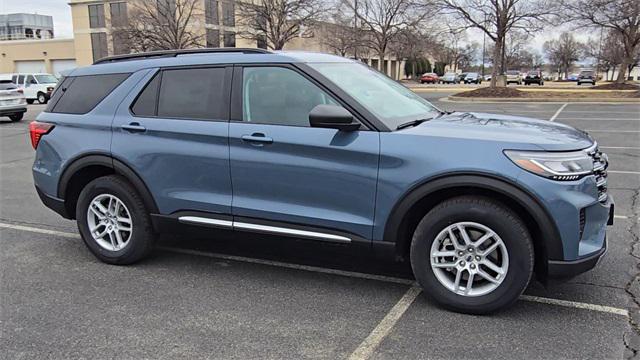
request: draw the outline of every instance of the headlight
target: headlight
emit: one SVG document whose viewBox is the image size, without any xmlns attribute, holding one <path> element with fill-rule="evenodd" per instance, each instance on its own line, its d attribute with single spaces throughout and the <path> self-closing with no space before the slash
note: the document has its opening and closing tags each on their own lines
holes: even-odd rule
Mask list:
<svg viewBox="0 0 640 360">
<path fill-rule="evenodd" d="M 586 151 L 560 152 L 513 151 L 509 149 L 503 153 L 517 165 L 523 169 L 538 175 L 557 180 L 575 180 L 593 172 L 593 160 Z"/>
</svg>

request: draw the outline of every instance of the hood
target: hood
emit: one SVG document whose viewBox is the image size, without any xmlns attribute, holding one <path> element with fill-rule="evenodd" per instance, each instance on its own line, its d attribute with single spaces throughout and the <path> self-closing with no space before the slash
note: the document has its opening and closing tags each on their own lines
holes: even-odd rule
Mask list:
<svg viewBox="0 0 640 360">
<path fill-rule="evenodd" d="M 442 136 L 499 142 L 517 144 L 527 144 L 538 147 L 543 150 L 552 151 L 567 151 L 587 148 L 593 144 L 593 139 L 586 133 L 570 126 L 553 122 L 524 117 L 483 113 L 469 113 L 455 112 L 423 123 L 419 126 L 407 129 L 412 132 L 433 136 Z"/>
</svg>

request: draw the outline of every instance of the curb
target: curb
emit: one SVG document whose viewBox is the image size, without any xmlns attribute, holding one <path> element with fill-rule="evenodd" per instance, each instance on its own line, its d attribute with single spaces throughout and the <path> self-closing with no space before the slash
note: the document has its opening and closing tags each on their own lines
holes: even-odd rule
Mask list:
<svg viewBox="0 0 640 360">
<path fill-rule="evenodd" d="M 577 93 L 609 93 L 614 92 L 627 93 L 631 93 L 639 90 L 606 90 L 592 89 L 552 88 L 514 88 L 517 90 L 525 92 L 554 92 Z M 409 89 L 415 92 L 450 92 L 454 91 L 459 92 L 463 92 L 476 90 L 481 88 L 429 88 L 413 87 L 409 87 Z"/>
<path fill-rule="evenodd" d="M 524 102 L 528 103 L 530 102 L 553 103 L 617 103 L 640 104 L 640 98 L 483 98 L 477 97 L 477 98 L 453 96 L 448 96 L 445 101 L 454 102 L 458 102 L 462 103 L 466 102 L 471 103 L 493 103 L 516 102 L 520 103 Z M 445 99 L 440 99 L 441 101 Z"/>
</svg>

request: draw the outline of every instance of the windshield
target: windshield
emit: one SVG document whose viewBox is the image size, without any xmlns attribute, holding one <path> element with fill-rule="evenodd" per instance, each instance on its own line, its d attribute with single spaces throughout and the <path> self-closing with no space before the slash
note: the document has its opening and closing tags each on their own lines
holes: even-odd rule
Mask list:
<svg viewBox="0 0 640 360">
<path fill-rule="evenodd" d="M 55 76 L 47 74 L 45 75 L 35 75 L 35 77 L 37 80 L 39 84 L 57 83 L 58 79 Z"/>
<path fill-rule="evenodd" d="M 398 125 L 414 120 L 428 118 L 437 116 L 440 112 L 428 102 L 410 90 L 384 75 L 362 64 L 352 63 L 311 63 L 308 65 L 322 74 L 378 117 L 389 129 L 396 129 Z"/>
<path fill-rule="evenodd" d="M 507 71 L 507 75 L 519 75 L 519 71 Z"/>
</svg>

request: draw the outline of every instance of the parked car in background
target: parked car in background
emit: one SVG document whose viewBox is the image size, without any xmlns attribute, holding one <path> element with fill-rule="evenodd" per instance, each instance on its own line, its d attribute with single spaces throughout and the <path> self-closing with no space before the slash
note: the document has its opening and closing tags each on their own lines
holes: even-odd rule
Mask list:
<svg viewBox="0 0 640 360">
<path fill-rule="evenodd" d="M 472 83 L 477 84 L 481 84 L 482 80 L 482 78 L 479 74 L 474 72 L 469 72 L 471 73 L 467 73 L 466 77 L 464 79 L 464 83 L 466 84 L 470 84 Z"/>
<path fill-rule="evenodd" d="M 516 70 L 508 70 L 506 73 L 506 81 L 507 85 L 511 83 L 514 83 L 518 85 L 522 85 L 522 79 L 520 71 Z"/>
<path fill-rule="evenodd" d="M 582 71 L 579 75 L 577 81 L 577 85 L 580 85 L 584 83 L 588 83 L 592 85 L 596 85 L 596 76 L 594 72 L 595 71 Z"/>
<path fill-rule="evenodd" d="M 492 75 L 490 74 L 488 74 L 484 76 L 484 80 L 487 81 L 491 81 L 492 77 Z"/>
<path fill-rule="evenodd" d="M 571 74 L 567 76 L 567 80 L 570 81 L 578 81 L 579 77 L 579 74 Z"/>
<path fill-rule="evenodd" d="M 438 75 L 435 73 L 426 73 L 422 75 L 420 79 L 420 83 L 424 84 L 425 83 L 430 83 L 434 84 L 438 83 L 439 79 Z"/>
<path fill-rule="evenodd" d="M 41 104 L 46 104 L 50 98 L 52 92 L 58 80 L 55 76 L 45 73 L 12 73 L 10 76 L 13 83 L 23 90 L 28 104 L 33 104 L 36 100 Z"/>
<path fill-rule="evenodd" d="M 468 73 L 460 73 L 458 76 L 457 82 L 459 83 L 463 83 L 465 78 L 466 78 L 467 74 Z"/>
<path fill-rule="evenodd" d="M 215 239 L 217 230 L 271 234 L 276 242 L 284 237 L 335 244 L 363 255 L 375 253 L 409 263 L 425 294 L 451 310 L 472 313 L 489 313 L 516 302 L 532 278 L 575 275 L 593 268 L 606 252 L 606 226 L 613 223 L 613 200 L 607 191 L 607 159 L 589 134 L 565 124 L 516 116 L 475 112 L 444 112 L 392 79 L 356 61 L 325 54 L 236 48 L 179 50 L 156 53 L 114 56 L 68 72 L 45 110 L 29 126 L 32 145 L 36 151 L 31 175 L 41 202 L 67 219 L 76 219 L 81 238 L 92 253 L 104 263 L 123 265 L 135 263 L 151 253 L 159 233 L 199 233 Z M 121 276 L 128 277 L 126 269 L 117 269 Z M 147 272 L 150 282 L 158 275 Z"/>
<path fill-rule="evenodd" d="M 448 72 L 443 75 L 443 76 L 439 78 L 439 82 L 445 84 L 449 84 L 458 83 L 458 76 L 456 73 L 450 72 Z"/>
<path fill-rule="evenodd" d="M 544 85 L 544 80 L 541 71 L 532 71 L 528 72 L 524 79 L 524 84 L 527 85 L 536 84 L 540 86 Z"/>
<path fill-rule="evenodd" d="M 11 121 L 16 122 L 22 120 L 24 114 L 27 110 L 25 97 L 21 89 L 10 80 L 0 80 L 0 117 L 9 117 Z"/>
</svg>

